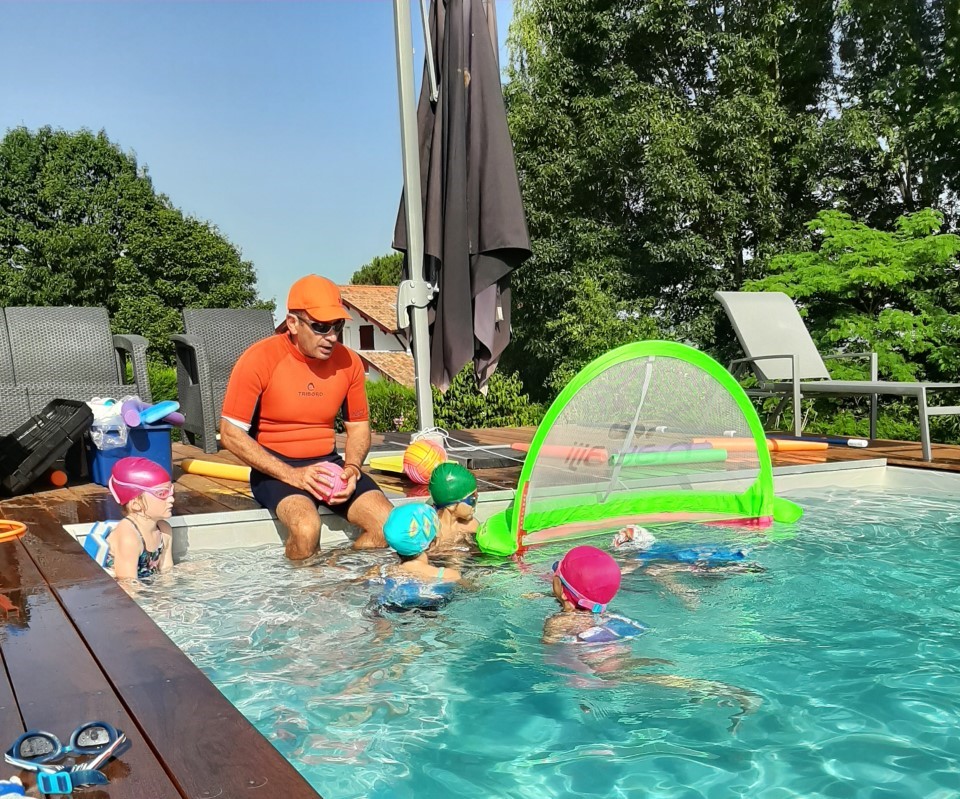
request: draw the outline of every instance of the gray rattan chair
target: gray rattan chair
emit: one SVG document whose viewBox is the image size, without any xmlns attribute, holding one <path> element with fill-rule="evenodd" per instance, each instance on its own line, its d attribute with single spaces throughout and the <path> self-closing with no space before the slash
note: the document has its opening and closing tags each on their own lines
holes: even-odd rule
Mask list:
<svg viewBox="0 0 960 799">
<path fill-rule="evenodd" d="M 178 398 L 186 420 L 183 430 L 189 442 L 195 445 L 199 436 L 205 453 L 217 452 L 217 433 L 224 394 L 233 367 L 242 353 L 252 344 L 273 334 L 275 329 L 272 313 L 264 309 L 183 309 L 185 334 L 171 336 L 175 346 L 177 369 Z"/>
<path fill-rule="evenodd" d="M 87 401 L 96 396 L 119 398 L 125 395 L 137 395 L 147 402 L 152 401 L 147 372 L 146 350 L 149 343 L 142 335 L 112 335 L 107 309 L 100 307 L 7 307 L 5 313 L 16 386 L 27 391 L 30 414 L 36 414 L 54 398 Z M 128 357 L 132 364 L 133 383 L 125 381 L 126 363 Z"/>
<path fill-rule="evenodd" d="M 31 417 L 26 389 L 16 386 L 13 365 L 13 361 L 5 317 L 0 309 L 0 436 L 10 433 Z"/>
</svg>

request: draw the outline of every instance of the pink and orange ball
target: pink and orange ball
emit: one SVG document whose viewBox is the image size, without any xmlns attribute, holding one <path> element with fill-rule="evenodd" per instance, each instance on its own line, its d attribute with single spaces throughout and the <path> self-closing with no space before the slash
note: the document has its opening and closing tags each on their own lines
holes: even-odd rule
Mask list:
<svg viewBox="0 0 960 799">
<path fill-rule="evenodd" d="M 414 482 L 425 486 L 429 481 L 433 471 L 440 464 L 446 462 L 447 458 L 444 448 L 438 443 L 426 439 L 413 442 L 406 448 L 403 458 L 403 470 L 405 475 Z"/>
</svg>

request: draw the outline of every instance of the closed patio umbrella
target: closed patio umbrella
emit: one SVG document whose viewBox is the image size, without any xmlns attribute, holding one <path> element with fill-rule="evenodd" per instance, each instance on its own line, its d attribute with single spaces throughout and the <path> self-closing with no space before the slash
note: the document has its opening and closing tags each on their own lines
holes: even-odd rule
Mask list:
<svg viewBox="0 0 960 799">
<path fill-rule="evenodd" d="M 413 282 L 423 277 L 437 289 L 429 304 L 433 312 L 430 347 L 430 382 L 445 391 L 464 365 L 472 361 L 479 385 L 484 388 L 510 338 L 510 273 L 530 256 L 530 245 L 501 89 L 497 53 L 490 34 L 495 30 L 495 19 L 488 19 L 483 0 L 432 0 L 429 16 L 429 34 L 437 82 L 438 96 L 432 101 L 427 66 L 418 104 L 419 181 L 423 215 L 423 275 L 417 274 L 416 251 L 412 237 L 406 265 Z M 407 211 L 402 200 L 392 246 L 407 253 Z M 411 195 L 412 182 L 406 179 L 404 197 Z M 418 382 L 422 373 L 418 363 Z"/>
</svg>

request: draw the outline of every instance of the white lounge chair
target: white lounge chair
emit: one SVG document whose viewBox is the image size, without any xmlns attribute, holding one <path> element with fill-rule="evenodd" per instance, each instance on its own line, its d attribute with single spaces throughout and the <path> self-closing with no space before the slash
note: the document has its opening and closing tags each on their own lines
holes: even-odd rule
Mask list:
<svg viewBox="0 0 960 799">
<path fill-rule="evenodd" d="M 932 460 L 929 424 L 929 416 L 960 414 L 960 406 L 928 406 L 927 396 L 931 391 L 960 390 L 960 384 L 881 381 L 877 379 L 877 357 L 875 352 L 843 353 L 821 357 L 792 299 L 782 292 L 717 292 L 713 295 L 722 303 L 747 358 L 731 361 L 730 370 L 736 375 L 749 366 L 757 378 L 758 386 L 754 396 L 783 396 L 775 414 L 792 398 L 794 414 L 794 435 L 801 435 L 800 399 L 807 394 L 870 396 L 870 439 L 876 439 L 877 395 L 914 397 L 918 400 L 921 444 L 924 461 Z M 832 380 L 824 360 L 869 358 L 870 380 Z"/>
</svg>

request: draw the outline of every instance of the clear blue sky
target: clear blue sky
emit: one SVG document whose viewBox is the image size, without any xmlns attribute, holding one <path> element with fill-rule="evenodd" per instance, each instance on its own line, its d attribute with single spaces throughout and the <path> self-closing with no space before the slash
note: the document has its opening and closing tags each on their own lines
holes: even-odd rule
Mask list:
<svg viewBox="0 0 960 799">
<path fill-rule="evenodd" d="M 319 272 L 341 283 L 373 256 L 388 253 L 402 184 L 392 2 L 388 0 L 328 0 L 320 2 L 9 2 L 0 2 L 0 130 L 18 126 L 101 130 L 148 168 L 155 186 L 187 213 L 215 224 L 256 266 L 260 296 L 283 304 L 289 284 L 304 273 Z M 501 55 L 512 12 L 511 0 L 497 0 Z M 418 1 L 413 0 L 417 85 L 423 70 Z"/>
</svg>

